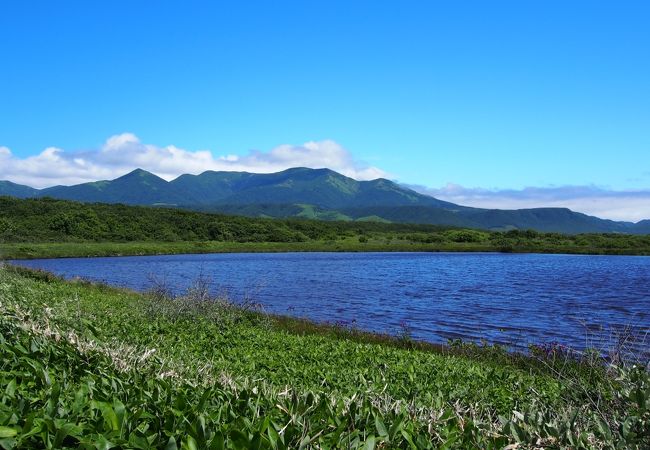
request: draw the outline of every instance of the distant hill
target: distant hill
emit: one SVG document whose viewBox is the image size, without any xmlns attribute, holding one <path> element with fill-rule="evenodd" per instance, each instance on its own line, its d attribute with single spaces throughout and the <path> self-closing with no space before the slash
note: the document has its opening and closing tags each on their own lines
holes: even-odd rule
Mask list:
<svg viewBox="0 0 650 450">
<path fill-rule="evenodd" d="M 510 210 L 471 208 L 443 201 L 417 192 L 385 179 L 358 181 L 328 169 L 293 168 L 278 173 L 264 174 L 207 171 L 199 175 L 182 175 L 169 182 L 140 168 L 113 180 L 92 182 L 71 186 L 57 186 L 39 190 L 6 181 L 0 181 L 0 194 L 22 198 L 47 197 L 86 202 L 119 203 L 132 205 L 171 206 L 187 209 L 260 217 L 300 217 L 325 220 L 377 221 L 447 225 L 493 230 L 534 229 L 538 231 L 572 233 L 605 232 L 642 234 L 650 233 L 650 219 L 638 223 L 610 221 L 575 212 L 565 208 L 542 208 Z"/>
<path fill-rule="evenodd" d="M 9 181 L 0 181 L 0 195 L 4 195 L 22 198 L 34 197 L 39 195 L 39 190 L 26 186 L 13 183 Z"/>
<path fill-rule="evenodd" d="M 86 202 L 119 203 L 134 205 L 148 205 L 163 204 L 174 205 L 184 202 L 186 197 L 174 188 L 165 180 L 151 173 L 141 169 L 137 169 L 112 181 L 100 181 L 70 186 L 56 186 L 40 190 L 38 196 Z"/>
<path fill-rule="evenodd" d="M 643 220 L 641 221 L 636 223 L 633 227 L 636 234 L 650 234 L 650 220 Z"/>
</svg>

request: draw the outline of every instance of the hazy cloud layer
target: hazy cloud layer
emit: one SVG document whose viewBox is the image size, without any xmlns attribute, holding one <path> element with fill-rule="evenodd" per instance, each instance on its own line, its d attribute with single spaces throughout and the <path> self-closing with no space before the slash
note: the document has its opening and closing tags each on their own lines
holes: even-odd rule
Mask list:
<svg viewBox="0 0 650 450">
<path fill-rule="evenodd" d="M 512 209 L 543 207 L 564 207 L 587 214 L 603 218 L 636 222 L 643 219 L 650 219 L 650 190 L 622 191 L 609 190 L 594 186 L 530 187 L 519 190 L 499 189 L 468 188 L 451 183 L 439 189 L 416 186 L 408 186 L 417 191 L 440 199 L 463 205 L 485 208 Z"/>
<path fill-rule="evenodd" d="M 197 174 L 207 170 L 240 171 L 263 173 L 277 172 L 292 167 L 329 168 L 356 179 L 365 180 L 388 176 L 382 170 L 355 161 L 347 150 L 333 140 L 307 142 L 301 145 L 281 145 L 267 152 L 252 151 L 246 156 L 231 155 L 215 156 L 210 150 L 190 151 L 171 145 L 163 147 L 142 143 L 134 134 L 124 133 L 109 138 L 101 148 L 91 151 L 71 152 L 55 147 L 47 148 L 37 155 L 25 158 L 18 158 L 6 147 L 0 147 L 0 180 L 7 180 L 39 188 L 60 184 L 67 185 L 118 177 L 136 168 L 142 168 L 169 180 L 185 173 Z"/>
</svg>

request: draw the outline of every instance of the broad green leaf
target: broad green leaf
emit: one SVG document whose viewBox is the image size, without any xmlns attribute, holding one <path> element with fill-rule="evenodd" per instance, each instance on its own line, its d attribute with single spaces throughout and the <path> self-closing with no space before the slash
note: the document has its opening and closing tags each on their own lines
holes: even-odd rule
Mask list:
<svg viewBox="0 0 650 450">
<path fill-rule="evenodd" d="M 0 438 L 8 438 L 16 436 L 18 432 L 19 431 L 14 428 L 12 428 L 4 426 L 0 426 Z"/>
<path fill-rule="evenodd" d="M 384 424 L 379 415 L 375 415 L 375 427 L 378 434 L 383 437 L 384 436 L 388 436 L 388 432 Z"/>
<path fill-rule="evenodd" d="M 165 446 L 165 450 L 177 450 L 177 444 L 175 439 L 173 438 L 175 437 L 170 437 L 167 442 Z"/>
</svg>

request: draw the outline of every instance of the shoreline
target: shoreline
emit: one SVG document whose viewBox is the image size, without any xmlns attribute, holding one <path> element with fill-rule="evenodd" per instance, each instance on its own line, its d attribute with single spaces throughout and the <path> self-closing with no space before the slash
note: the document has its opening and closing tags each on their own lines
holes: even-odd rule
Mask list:
<svg viewBox="0 0 650 450">
<path fill-rule="evenodd" d="M 270 320 L 274 329 L 298 336 L 319 336 L 347 340 L 360 344 L 378 345 L 398 349 L 431 353 L 443 356 L 452 356 L 476 358 L 498 358 L 509 364 L 528 366 L 532 364 L 537 367 L 539 360 L 535 355 L 511 344 L 490 343 L 486 341 L 477 342 L 472 340 L 452 339 L 446 343 L 436 342 L 413 338 L 407 333 L 403 335 L 371 331 L 348 324 L 316 321 L 308 318 L 275 313 L 254 309 L 248 310 L 235 303 L 231 306 L 244 313 L 262 320 L 266 319 Z M 109 283 L 87 279 L 80 277 L 67 278 L 45 269 L 27 267 L 0 261 L 0 270 L 4 269 L 26 278 L 48 283 L 57 283 L 110 293 L 124 294 L 142 299 L 154 294 L 126 287 L 113 285 Z M 585 351 L 572 348 L 560 344 L 568 361 L 580 365 Z"/>
<path fill-rule="evenodd" d="M 415 350 L 447 356 L 502 358 L 507 362 L 517 365 L 536 365 L 540 362 L 535 352 L 551 345 L 555 351 L 561 352 L 567 360 L 579 365 L 583 364 L 583 359 L 596 351 L 604 363 L 610 363 L 610 354 L 615 353 L 619 356 L 627 358 L 631 357 L 639 359 L 648 352 L 637 354 L 628 352 L 619 355 L 614 348 L 589 348 L 573 347 L 562 342 L 540 341 L 529 341 L 523 344 L 511 341 L 494 342 L 486 339 L 456 338 L 448 338 L 446 342 L 439 342 L 415 338 L 407 328 L 396 328 L 391 332 L 374 331 L 358 327 L 355 323 L 320 321 L 309 318 L 280 313 L 275 313 L 255 308 L 249 309 L 235 302 L 230 306 L 263 321 L 268 319 L 274 328 L 298 336 L 314 335 L 347 340 L 361 344 L 379 345 L 397 349 Z M 0 271 L 4 268 L 21 276 L 47 282 L 57 282 L 89 289 L 97 289 L 107 292 L 121 293 L 141 298 L 149 298 L 156 293 L 150 290 L 141 290 L 77 276 L 67 278 L 46 269 L 36 268 L 20 265 L 19 261 L 0 261 Z M 180 293 L 164 299 L 183 298 L 187 293 Z"/>
<path fill-rule="evenodd" d="M 109 242 L 38 242 L 0 243 L 0 259 L 11 260 L 102 257 L 173 255 L 186 254 L 249 253 L 274 253 L 307 252 L 340 253 L 348 252 L 359 253 L 390 253 L 394 252 L 413 253 L 456 253 L 460 252 L 473 253 L 559 254 L 574 255 L 650 256 L 648 249 L 620 248 L 587 248 L 575 246 L 540 247 L 524 246 L 504 249 L 493 246 L 473 243 L 462 243 L 443 245 L 420 243 L 392 243 L 372 242 L 362 243 L 345 241 L 315 241 L 288 243 L 284 242 L 255 242 L 187 241 L 165 242 L 157 241 Z"/>
</svg>

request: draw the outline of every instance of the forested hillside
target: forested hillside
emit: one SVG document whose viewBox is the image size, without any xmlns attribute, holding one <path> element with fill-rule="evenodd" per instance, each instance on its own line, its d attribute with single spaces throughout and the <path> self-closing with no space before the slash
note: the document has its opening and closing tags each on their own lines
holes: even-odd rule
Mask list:
<svg viewBox="0 0 650 450">
<path fill-rule="evenodd" d="M 572 211 L 566 208 L 539 208 L 511 210 L 472 208 L 447 202 L 417 192 L 386 179 L 358 181 L 328 169 L 291 168 L 277 173 L 260 174 L 243 172 L 221 172 L 207 171 L 198 175 L 185 174 L 171 181 L 167 181 L 147 171 L 138 169 L 113 180 L 105 180 L 69 186 L 56 186 L 40 190 L 7 182 L 0 182 L 0 194 L 23 198 L 40 198 L 49 197 L 66 200 L 151 206 L 165 206 L 198 211 L 259 217 L 289 218 L 294 217 L 339 221 L 377 221 L 403 223 L 420 223 L 500 231 L 533 229 L 542 232 L 583 233 L 615 233 L 650 234 L 650 224 L 612 221 Z"/>
<path fill-rule="evenodd" d="M 19 199 L 0 196 L 0 253 L 15 257 L 76 256 L 122 254 L 146 254 L 225 251 L 481 251 L 614 254 L 650 254 L 650 236 L 615 234 L 588 234 L 568 235 L 557 233 L 542 233 L 532 230 L 497 232 L 437 226 L 375 222 L 324 221 L 301 219 L 267 219 L 204 213 L 170 208 L 131 206 L 116 204 L 93 204 L 51 199 Z M 130 248 L 126 243 L 141 243 Z M 44 244 L 37 248 L 36 243 Z"/>
</svg>

